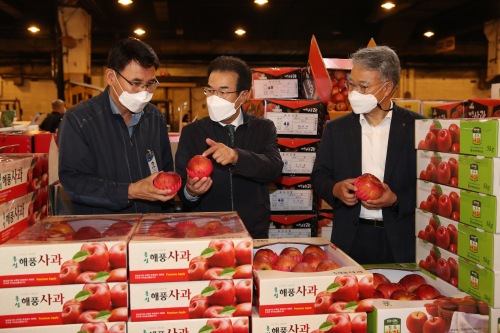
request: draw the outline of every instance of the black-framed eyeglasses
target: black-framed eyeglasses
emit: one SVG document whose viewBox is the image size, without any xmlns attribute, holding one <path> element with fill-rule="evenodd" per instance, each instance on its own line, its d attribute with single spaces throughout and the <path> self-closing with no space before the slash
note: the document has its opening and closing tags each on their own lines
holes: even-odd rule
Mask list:
<svg viewBox="0 0 500 333">
<path fill-rule="evenodd" d="M 389 81 L 384 81 L 386 82 L 380 82 L 376 84 L 370 86 L 358 85 L 355 84 L 351 82 L 347 82 L 349 91 L 351 92 L 354 90 L 355 90 L 362 94 L 365 94 L 367 89 L 374 87 L 381 84 L 387 83 Z"/>
<path fill-rule="evenodd" d="M 128 83 L 131 85 L 133 91 L 139 92 L 143 90 L 146 88 L 148 92 L 153 93 L 156 88 L 158 87 L 159 83 L 159 82 L 155 77 L 154 82 L 150 82 L 146 84 L 145 84 L 141 82 L 131 82 L 125 78 L 122 74 L 115 70 L 115 74 L 116 73 L 121 77 Z"/>
<path fill-rule="evenodd" d="M 225 91 L 221 91 L 207 87 L 204 87 L 203 90 L 206 96 L 210 96 L 215 95 L 223 99 L 226 99 L 230 93 L 237 93 L 238 91 L 229 92 Z"/>
</svg>

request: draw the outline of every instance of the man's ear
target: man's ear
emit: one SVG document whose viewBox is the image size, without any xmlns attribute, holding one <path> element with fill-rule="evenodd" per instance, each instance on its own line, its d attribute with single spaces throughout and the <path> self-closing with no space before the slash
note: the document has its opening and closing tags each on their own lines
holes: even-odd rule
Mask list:
<svg viewBox="0 0 500 333">
<path fill-rule="evenodd" d="M 108 84 L 108 85 L 112 85 L 112 82 L 116 79 L 114 71 L 112 69 L 108 68 L 105 73 L 105 78 Z"/>
</svg>

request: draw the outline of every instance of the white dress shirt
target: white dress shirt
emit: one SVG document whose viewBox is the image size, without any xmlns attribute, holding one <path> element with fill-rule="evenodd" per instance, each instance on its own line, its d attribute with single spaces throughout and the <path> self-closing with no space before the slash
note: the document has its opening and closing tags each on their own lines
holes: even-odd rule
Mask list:
<svg viewBox="0 0 500 333">
<path fill-rule="evenodd" d="M 239 114 L 231 124 L 235 126 L 235 132 L 237 129 L 237 127 L 243 124 L 243 113 L 240 108 L 240 110 Z M 191 201 L 196 201 L 198 198 L 198 196 L 191 196 L 187 191 L 185 186 L 184 191 L 185 198 Z M 218 123 L 224 127 L 228 125 L 221 122 Z"/>
<path fill-rule="evenodd" d="M 373 174 L 375 176 L 382 182 L 384 182 L 384 177 L 388 143 L 388 142 L 392 117 L 392 111 L 389 111 L 386 116 L 379 125 L 375 126 L 370 125 L 362 113 L 360 116 L 360 120 L 362 135 L 362 174 L 367 173 Z M 369 210 L 362 206 L 361 205 L 360 218 L 367 219 L 383 220 L 382 209 L 374 210 Z M 393 103 L 391 100 L 391 108 L 393 107 Z"/>
</svg>

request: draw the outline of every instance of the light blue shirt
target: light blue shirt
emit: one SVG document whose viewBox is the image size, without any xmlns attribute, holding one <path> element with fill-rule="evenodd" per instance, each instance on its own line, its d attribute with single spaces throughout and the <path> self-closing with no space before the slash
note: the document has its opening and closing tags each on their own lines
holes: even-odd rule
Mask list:
<svg viewBox="0 0 500 333">
<path fill-rule="evenodd" d="M 141 113 L 133 113 L 130 121 L 128 125 L 128 128 L 130 139 L 132 135 L 134 127 L 139 121 L 141 117 L 144 113 L 144 111 L 139 112 Z M 110 95 L 109 97 L 112 113 L 115 114 L 119 114 L 123 116 L 118 109 L 115 104 Z"/>
</svg>

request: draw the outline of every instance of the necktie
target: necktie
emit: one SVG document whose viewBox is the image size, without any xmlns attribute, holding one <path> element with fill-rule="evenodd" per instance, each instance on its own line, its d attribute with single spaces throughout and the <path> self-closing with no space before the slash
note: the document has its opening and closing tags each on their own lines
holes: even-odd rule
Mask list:
<svg viewBox="0 0 500 333">
<path fill-rule="evenodd" d="M 235 147 L 234 146 L 234 140 L 235 128 L 237 127 L 231 124 L 229 124 L 225 126 L 225 127 L 229 134 L 231 141 L 231 148 Z"/>
</svg>

